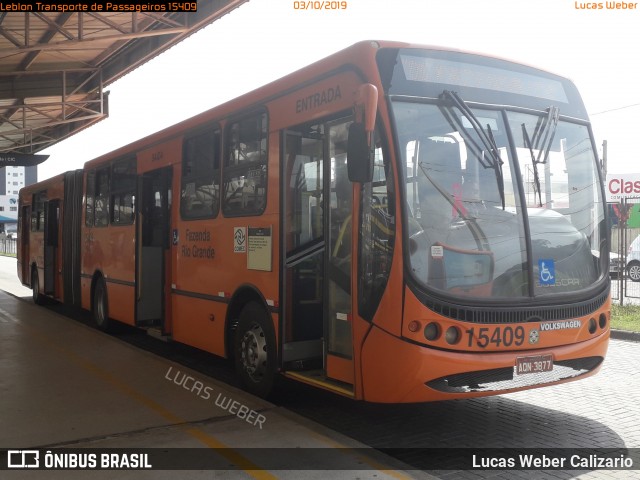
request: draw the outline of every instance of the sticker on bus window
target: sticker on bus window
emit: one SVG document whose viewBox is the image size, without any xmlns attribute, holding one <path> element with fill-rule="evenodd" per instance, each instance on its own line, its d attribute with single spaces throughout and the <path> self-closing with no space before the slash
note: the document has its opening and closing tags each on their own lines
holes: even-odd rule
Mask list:
<svg viewBox="0 0 640 480">
<path fill-rule="evenodd" d="M 442 258 L 444 255 L 444 250 L 443 246 L 433 245 L 431 248 L 431 256 L 434 258 Z"/>
<path fill-rule="evenodd" d="M 539 279 L 540 285 L 555 285 L 555 267 L 553 259 L 538 259 L 539 275 Z"/>
</svg>

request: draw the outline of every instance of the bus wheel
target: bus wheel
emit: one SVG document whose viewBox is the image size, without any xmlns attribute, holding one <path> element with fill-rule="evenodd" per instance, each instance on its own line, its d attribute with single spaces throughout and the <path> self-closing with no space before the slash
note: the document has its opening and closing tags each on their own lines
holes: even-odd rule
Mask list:
<svg viewBox="0 0 640 480">
<path fill-rule="evenodd" d="M 39 305 L 44 305 L 44 296 L 39 293 L 39 279 L 37 270 L 38 269 L 34 268 L 32 269 L 31 278 L 32 296 L 34 304 Z"/>
<path fill-rule="evenodd" d="M 246 305 L 241 312 L 235 338 L 234 359 L 236 371 L 239 376 L 244 388 L 251 393 L 264 398 L 268 396 L 274 385 L 276 370 L 276 350 L 274 329 L 269 317 L 261 306 L 253 302 Z"/>
<path fill-rule="evenodd" d="M 93 312 L 93 318 L 96 326 L 101 330 L 106 332 L 110 329 L 110 324 L 108 310 L 107 288 L 104 280 L 102 277 L 97 280 L 94 290 L 92 306 Z"/>
</svg>

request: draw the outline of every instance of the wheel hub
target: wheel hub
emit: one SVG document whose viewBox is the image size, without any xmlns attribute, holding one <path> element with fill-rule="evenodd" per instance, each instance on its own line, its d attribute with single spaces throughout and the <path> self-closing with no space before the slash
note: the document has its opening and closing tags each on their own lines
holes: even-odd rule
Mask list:
<svg viewBox="0 0 640 480">
<path fill-rule="evenodd" d="M 249 330 L 246 331 L 242 339 L 241 348 L 242 362 L 245 370 L 254 381 L 259 381 L 265 374 L 267 362 L 267 352 L 265 335 L 261 327 L 254 323 Z"/>
</svg>

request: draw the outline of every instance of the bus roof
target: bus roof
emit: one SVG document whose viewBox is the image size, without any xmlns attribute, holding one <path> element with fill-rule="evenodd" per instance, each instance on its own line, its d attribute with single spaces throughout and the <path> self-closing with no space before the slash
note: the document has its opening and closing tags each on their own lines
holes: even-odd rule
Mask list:
<svg viewBox="0 0 640 480">
<path fill-rule="evenodd" d="M 544 73 L 557 76 L 570 82 L 567 78 L 539 68 L 516 61 L 482 53 L 446 47 L 385 40 L 364 40 L 351 45 L 335 53 L 244 94 L 142 138 L 88 161 L 85 165 L 90 167 L 107 159 L 132 153 L 180 135 L 192 128 L 209 122 L 222 121 L 229 115 L 235 115 L 256 108 L 273 99 L 303 87 L 325 75 L 350 66 L 364 74 L 371 80 L 379 77 L 375 58 L 380 49 L 419 49 L 475 55 L 491 59 L 503 61 L 537 70 Z"/>
</svg>

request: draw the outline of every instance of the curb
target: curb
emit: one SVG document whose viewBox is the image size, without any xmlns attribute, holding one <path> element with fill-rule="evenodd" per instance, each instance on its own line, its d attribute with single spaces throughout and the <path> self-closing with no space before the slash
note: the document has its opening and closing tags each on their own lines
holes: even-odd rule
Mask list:
<svg viewBox="0 0 640 480">
<path fill-rule="evenodd" d="M 640 332 L 635 332 L 623 330 L 616 330 L 612 329 L 610 336 L 612 339 L 623 340 L 635 342 L 640 342 Z"/>
</svg>

